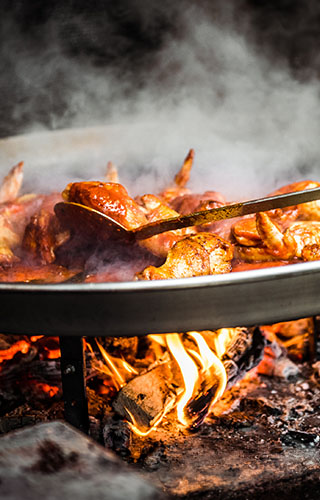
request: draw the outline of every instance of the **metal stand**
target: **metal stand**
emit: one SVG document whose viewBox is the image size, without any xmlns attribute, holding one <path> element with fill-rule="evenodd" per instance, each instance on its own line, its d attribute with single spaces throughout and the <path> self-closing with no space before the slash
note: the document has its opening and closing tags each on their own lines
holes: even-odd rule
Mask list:
<svg viewBox="0 0 320 500">
<path fill-rule="evenodd" d="M 83 432 L 88 434 L 89 426 L 88 406 L 87 401 L 85 379 L 85 366 L 83 345 L 83 341 L 82 337 L 70 336 L 60 336 L 61 362 L 62 385 L 63 393 L 65 418 L 69 423 Z"/>
<path fill-rule="evenodd" d="M 314 327 L 313 346 L 313 357 L 312 361 L 316 361 L 320 360 L 320 316 L 315 316 L 313 317 Z"/>
</svg>

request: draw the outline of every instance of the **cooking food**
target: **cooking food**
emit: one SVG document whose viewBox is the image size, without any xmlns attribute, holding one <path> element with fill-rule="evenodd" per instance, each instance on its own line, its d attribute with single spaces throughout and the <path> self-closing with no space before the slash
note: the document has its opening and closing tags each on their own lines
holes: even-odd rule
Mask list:
<svg viewBox="0 0 320 500">
<path fill-rule="evenodd" d="M 261 212 L 256 215 L 214 222 L 200 226 L 169 231 L 138 242 L 120 241 L 108 237 L 108 231 L 103 231 L 75 209 L 67 220 L 57 216 L 53 208 L 63 201 L 84 205 L 116 220 L 126 229 L 136 229 L 148 223 L 228 204 L 223 195 L 214 191 L 207 191 L 203 194 L 193 193 L 186 187 L 194 159 L 194 151 L 190 150 L 172 185 L 156 194 L 143 194 L 135 198 L 131 197 L 125 187 L 118 182 L 118 174 L 113 164 L 109 163 L 105 178 L 101 181 L 70 183 L 62 193 L 20 195 L 23 173 L 23 163 L 19 164 L 13 168 L 5 179 L 0 189 L 0 282 L 62 282 L 71 281 L 86 282 L 163 279 L 226 273 L 246 269 L 320 259 L 320 201 L 314 201 L 292 207 Z M 320 183 L 312 181 L 303 181 L 286 186 L 272 194 L 278 194 L 320 187 Z"/>
</svg>

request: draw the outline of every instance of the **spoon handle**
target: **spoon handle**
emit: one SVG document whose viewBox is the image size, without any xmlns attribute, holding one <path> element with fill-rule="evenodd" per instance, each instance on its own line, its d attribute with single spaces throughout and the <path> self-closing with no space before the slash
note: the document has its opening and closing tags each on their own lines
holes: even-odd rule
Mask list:
<svg viewBox="0 0 320 500">
<path fill-rule="evenodd" d="M 179 216 L 160 221 L 156 221 L 141 227 L 133 231 L 134 235 L 137 240 L 142 240 L 167 231 L 180 229 L 186 227 L 195 226 L 215 221 L 223 220 L 270 210 L 278 208 L 283 208 L 320 199 L 320 188 L 306 190 L 289 193 L 258 199 L 228 205 L 183 216 Z"/>
</svg>

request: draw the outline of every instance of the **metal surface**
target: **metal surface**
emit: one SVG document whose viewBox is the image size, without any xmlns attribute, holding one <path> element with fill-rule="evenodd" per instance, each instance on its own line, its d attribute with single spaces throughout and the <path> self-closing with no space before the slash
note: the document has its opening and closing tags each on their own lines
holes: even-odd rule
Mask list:
<svg viewBox="0 0 320 500">
<path fill-rule="evenodd" d="M 0 300 L 1 304 L 0 329 L 2 333 L 58 335 L 66 331 L 71 335 L 86 335 L 90 336 L 105 335 L 115 336 L 138 335 L 149 333 L 183 331 L 195 329 L 214 329 L 226 326 L 243 326 L 294 319 L 318 314 L 320 310 L 320 262 L 311 262 L 281 267 L 256 270 L 231 274 L 171 280 L 140 282 L 85 284 L 35 285 L 27 284 L 0 284 Z"/>
<path fill-rule="evenodd" d="M 79 221 L 81 221 L 80 233 L 90 233 L 97 234 L 98 229 L 99 239 L 105 235 L 105 240 L 110 237 L 129 240 L 130 239 L 142 240 L 172 230 L 209 223 L 209 222 L 218 221 L 275 209 L 287 207 L 320 199 L 320 188 L 299 191 L 242 202 L 180 216 L 170 218 L 149 223 L 133 230 L 127 229 L 115 219 L 87 206 L 72 202 L 62 202 L 55 205 L 55 212 L 58 217 L 66 226 L 79 230 Z"/>
<path fill-rule="evenodd" d="M 163 332 L 185 331 L 195 329 L 215 329 L 220 327 L 250 325 L 293 319 L 320 314 L 320 262 L 307 263 L 215 276 L 209 276 L 168 281 L 89 284 L 34 285 L 30 284 L 0 284 L 0 299 L 1 303 L 0 328 L 1 333 L 59 335 L 66 331 L 70 335 L 112 335 L 119 336 Z M 93 151 L 99 149 L 106 139 L 106 128 L 56 132 L 51 134 L 45 133 L 43 141 L 38 134 L 0 141 L 0 160 L 8 163 L 23 159 L 37 165 L 38 178 L 42 178 L 41 167 L 46 175 L 48 165 L 59 165 L 63 160 L 65 169 L 69 163 L 73 165 L 77 158 L 87 165 L 96 161 Z M 73 172 L 71 168 L 67 177 L 72 178 Z"/>
<path fill-rule="evenodd" d="M 80 337 L 60 336 L 61 363 L 61 374 L 63 393 L 65 420 L 69 423 L 85 433 L 88 433 L 89 427 L 89 423 L 88 408 L 85 383 L 85 365 L 83 345 L 83 339 Z"/>
</svg>

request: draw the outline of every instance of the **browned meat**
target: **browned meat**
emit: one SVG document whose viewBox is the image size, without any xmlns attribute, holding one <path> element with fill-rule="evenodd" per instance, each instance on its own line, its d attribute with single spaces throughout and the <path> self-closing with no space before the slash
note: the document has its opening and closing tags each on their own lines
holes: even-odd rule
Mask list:
<svg viewBox="0 0 320 500">
<path fill-rule="evenodd" d="M 170 231 L 157 235 L 145 240 L 139 242 L 140 246 L 148 250 L 155 255 L 162 257 L 166 257 L 169 251 L 175 243 L 193 232 L 192 228 L 180 229 L 182 230 Z M 156 196 L 148 194 L 141 197 L 141 203 L 146 213 L 148 223 L 164 219 L 166 219 L 178 216 L 179 214 L 171 208 L 159 198 Z"/>
<path fill-rule="evenodd" d="M 20 162 L 9 171 L 8 175 L 4 179 L 0 188 L 0 203 L 8 202 L 14 200 L 18 197 L 23 180 L 23 167 L 24 163 Z"/>
<path fill-rule="evenodd" d="M 25 265 L 21 263 L 17 263 L 9 267 L 0 268 L 0 282 L 30 282 L 53 283 L 57 283 L 66 281 L 72 278 L 81 271 L 78 269 L 67 269 L 64 267 L 53 264 L 45 265 Z"/>
<path fill-rule="evenodd" d="M 217 206 L 221 206 L 226 204 L 226 200 L 221 193 L 214 191 L 207 191 L 201 194 L 186 194 L 175 198 L 170 201 L 170 206 L 175 210 L 181 214 L 186 215 L 196 211 L 205 210 L 205 202 L 217 203 Z M 210 207 L 214 209 L 214 206 Z"/>
<path fill-rule="evenodd" d="M 185 188 L 190 176 L 191 169 L 193 165 L 194 157 L 194 150 L 190 149 L 179 172 L 175 175 L 174 184 L 165 189 L 160 195 L 165 201 L 165 202 L 169 202 L 174 199 L 183 195 L 190 192 L 189 189 Z"/>
<path fill-rule="evenodd" d="M 55 250 L 61 245 L 68 240 L 69 236 L 68 231 L 62 231 L 60 227 L 59 222 L 55 215 L 45 210 L 41 210 L 40 213 L 34 215 L 26 228 L 22 243 L 22 248 L 28 252 L 42 263 L 47 264 L 54 262 L 55 258 Z"/>
<path fill-rule="evenodd" d="M 92 182 L 78 182 L 69 184 L 63 193 L 63 197 L 66 201 L 78 203 L 95 209 L 113 218 L 121 224 L 127 229 L 134 229 L 146 223 L 147 221 L 146 217 L 136 201 L 131 198 L 125 188 L 120 184 L 114 183 Z"/>
<path fill-rule="evenodd" d="M 173 278 L 180 278 L 231 272 L 231 262 L 233 255 L 232 246 L 226 241 L 212 234 L 205 232 L 189 236 L 176 243 L 169 252 L 165 263 L 159 267 L 149 266 L 142 272 L 137 275 L 137 279 L 144 280 L 149 280 Z"/>
</svg>

